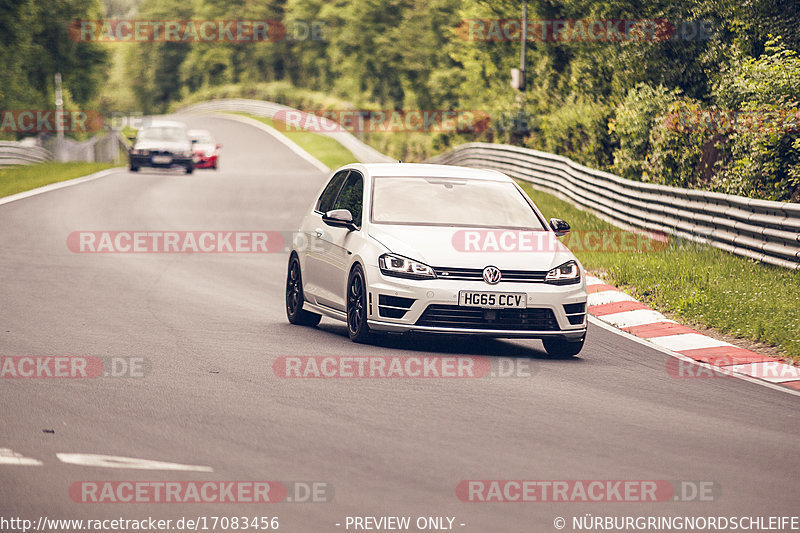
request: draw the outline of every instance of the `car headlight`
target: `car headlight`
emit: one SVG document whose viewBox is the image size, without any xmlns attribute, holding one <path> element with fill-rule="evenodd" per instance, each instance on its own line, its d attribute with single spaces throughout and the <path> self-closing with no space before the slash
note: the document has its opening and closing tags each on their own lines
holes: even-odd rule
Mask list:
<svg viewBox="0 0 800 533">
<path fill-rule="evenodd" d="M 380 256 L 378 261 L 381 272 L 385 275 L 405 278 L 418 279 L 430 279 L 436 277 L 433 269 L 429 266 L 424 264 L 401 256 L 390 254 L 384 254 Z"/>
<path fill-rule="evenodd" d="M 550 270 L 546 275 L 545 282 L 553 284 L 562 285 L 578 283 L 580 282 L 580 273 L 577 262 L 572 260 Z"/>
<path fill-rule="evenodd" d="M 148 150 L 138 149 L 133 149 L 132 152 L 133 155 L 148 155 Z"/>
<path fill-rule="evenodd" d="M 192 150 L 188 150 L 188 151 L 181 152 L 181 155 L 184 157 L 191 157 L 194 155 Z"/>
</svg>

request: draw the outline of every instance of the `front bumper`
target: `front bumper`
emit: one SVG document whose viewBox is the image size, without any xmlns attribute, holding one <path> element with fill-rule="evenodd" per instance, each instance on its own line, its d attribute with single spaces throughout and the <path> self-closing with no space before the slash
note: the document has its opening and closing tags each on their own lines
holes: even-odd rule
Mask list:
<svg viewBox="0 0 800 533">
<path fill-rule="evenodd" d="M 218 155 L 214 155 L 208 156 L 203 155 L 195 154 L 194 159 L 194 167 L 199 169 L 206 168 L 211 168 L 216 167 Z"/>
<path fill-rule="evenodd" d="M 171 154 L 158 153 L 160 154 L 136 155 L 129 153 L 130 165 L 138 167 L 169 168 L 177 166 L 182 167 L 193 167 L 193 157 L 179 156 Z M 170 163 L 154 163 L 152 160 L 153 155 L 167 155 L 171 157 Z"/>
<path fill-rule="evenodd" d="M 489 285 L 481 281 L 448 280 L 444 279 L 414 280 L 384 276 L 377 266 L 368 268 L 368 326 L 376 331 L 401 332 L 411 331 L 446 334 L 467 334 L 500 337 L 529 338 L 561 338 L 571 340 L 578 340 L 584 337 L 587 329 L 586 310 L 587 293 L 584 280 L 574 285 L 557 285 L 529 282 L 502 282 L 496 285 Z M 467 308 L 458 306 L 459 291 L 466 290 L 488 292 L 505 292 L 526 293 L 528 310 L 532 314 L 546 316 L 547 320 L 531 319 L 528 325 L 514 326 L 526 322 L 526 314 L 508 312 L 504 315 L 514 315 L 514 320 L 500 323 L 501 312 L 484 312 L 479 324 L 471 326 L 463 322 L 454 327 L 432 321 L 426 311 L 431 306 L 435 309 L 476 315 L 481 308 Z"/>
</svg>

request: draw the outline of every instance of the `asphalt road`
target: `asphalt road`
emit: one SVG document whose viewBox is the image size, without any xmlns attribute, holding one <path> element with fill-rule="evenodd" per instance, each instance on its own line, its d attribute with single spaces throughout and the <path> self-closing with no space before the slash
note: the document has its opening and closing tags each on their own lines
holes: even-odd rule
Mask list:
<svg viewBox="0 0 800 533">
<path fill-rule="evenodd" d="M 350 343 L 343 325 L 327 319 L 316 329 L 288 325 L 282 303 L 287 254 L 76 254 L 66 248 L 67 235 L 82 230 L 294 230 L 325 176 L 276 140 L 254 128 L 221 118 L 183 117 L 192 126 L 209 128 L 224 145 L 220 171 L 130 173 L 121 169 L 108 177 L 0 206 L 0 355 L 138 357 L 146 359 L 151 371 L 143 378 L 52 379 L 0 379 L 0 447 L 42 462 L 37 466 L 0 464 L 0 517 L 109 518 L 121 517 L 279 516 L 280 530 L 302 532 L 344 531 L 346 516 L 451 516 L 456 530 L 482 532 L 555 531 L 553 519 L 578 515 L 647 516 L 760 516 L 797 514 L 800 430 L 797 397 L 737 379 L 675 379 L 665 371 L 669 356 L 593 325 L 581 356 L 565 360 L 548 358 L 537 340 L 520 341 L 390 337 L 369 346 Z M 223 504 L 76 504 L 67 493 L 71 484 L 87 480 L 150 481 L 235 480 L 320 481 L 333 486 L 333 501 L 322 503 Z M 579 480 L 702 480 L 716 483 L 714 502 L 622 503 L 465 503 L 455 496 L 459 481 L 472 479 Z M 295 355 L 475 355 L 513 358 L 532 366 L 530 377 L 470 379 L 279 379 L 271 367 L 277 357 Z M 102 454 L 210 467 L 214 472 L 143 470 L 66 464 L 56 453 Z"/>
</svg>

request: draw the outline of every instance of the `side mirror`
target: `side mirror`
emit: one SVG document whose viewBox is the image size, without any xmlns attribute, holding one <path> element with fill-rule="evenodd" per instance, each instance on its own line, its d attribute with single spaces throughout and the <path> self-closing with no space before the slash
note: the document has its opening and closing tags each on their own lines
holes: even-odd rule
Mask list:
<svg viewBox="0 0 800 533">
<path fill-rule="evenodd" d="M 555 218 L 551 218 L 549 222 L 551 227 L 555 233 L 557 237 L 563 236 L 570 232 L 570 225 L 566 222 L 560 219 Z"/>
<path fill-rule="evenodd" d="M 195 144 L 199 141 L 196 139 L 191 139 L 191 144 Z"/>
<path fill-rule="evenodd" d="M 135 142 L 137 137 L 136 135 L 130 135 L 126 138 L 132 142 Z"/>
<path fill-rule="evenodd" d="M 322 217 L 323 222 L 328 225 L 334 227 L 343 227 L 352 230 L 356 229 L 351 212 L 346 209 L 337 209 L 326 212 Z"/>
</svg>

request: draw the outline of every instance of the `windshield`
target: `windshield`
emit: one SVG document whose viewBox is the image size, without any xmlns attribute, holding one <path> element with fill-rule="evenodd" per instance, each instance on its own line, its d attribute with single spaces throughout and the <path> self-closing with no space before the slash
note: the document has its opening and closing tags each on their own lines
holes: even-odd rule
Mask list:
<svg viewBox="0 0 800 533">
<path fill-rule="evenodd" d="M 139 131 L 137 140 L 160 141 L 167 141 L 176 142 L 187 141 L 187 136 L 186 131 L 184 128 L 173 126 L 151 127 Z"/>
<path fill-rule="evenodd" d="M 213 144 L 213 140 L 209 132 L 190 132 L 191 138 L 200 144 Z"/>
<path fill-rule="evenodd" d="M 420 225 L 483 227 L 501 227 L 544 230 L 543 224 L 523 195 L 512 182 L 450 178 L 399 177 L 376 177 L 373 182 L 372 205 L 372 223 Z"/>
</svg>

